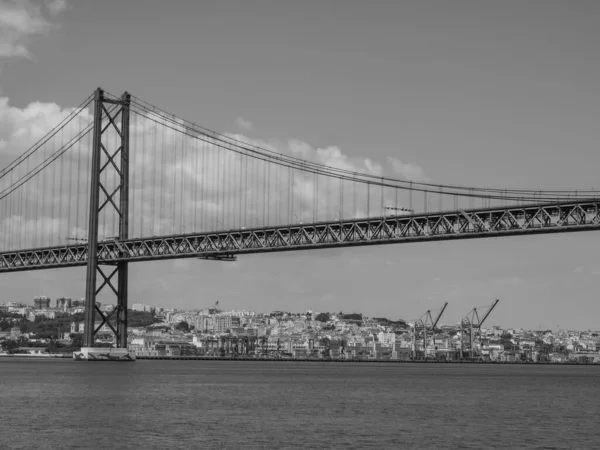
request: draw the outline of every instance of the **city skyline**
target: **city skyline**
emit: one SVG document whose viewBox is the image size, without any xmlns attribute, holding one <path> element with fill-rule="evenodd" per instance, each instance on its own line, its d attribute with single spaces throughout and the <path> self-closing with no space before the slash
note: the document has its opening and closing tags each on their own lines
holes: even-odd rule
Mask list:
<svg viewBox="0 0 600 450">
<path fill-rule="evenodd" d="M 163 305 L 149 304 L 142 302 L 134 302 L 129 305 L 129 310 L 150 312 L 154 314 L 173 313 L 177 315 L 186 314 L 205 314 L 216 315 L 244 315 L 265 317 L 280 313 L 284 314 L 299 315 L 312 314 L 313 318 L 322 313 L 330 314 L 333 316 L 341 314 L 358 314 L 367 319 L 384 319 L 394 322 L 400 321 L 405 322 L 410 328 L 415 322 L 425 320 L 425 313 L 418 317 L 373 316 L 366 314 L 361 310 L 312 310 L 279 309 L 268 311 L 257 311 L 250 308 L 222 308 L 214 303 L 191 308 L 178 309 Z M 19 300 L 8 301 L 0 300 L 0 306 L 15 307 L 22 307 L 37 310 L 39 315 L 45 308 L 49 311 L 62 310 L 68 306 L 69 311 L 84 309 L 84 298 L 74 298 L 67 296 L 60 296 L 55 298 L 43 295 L 39 295 L 29 301 Z M 519 327 L 495 321 L 494 313 L 496 308 L 494 307 L 491 314 L 486 320 L 481 329 L 500 328 L 506 330 L 515 330 L 538 331 L 549 330 L 555 332 L 561 330 L 566 330 L 574 332 L 591 332 L 600 330 L 599 328 L 568 328 L 557 325 L 553 327 Z M 460 326 L 461 320 L 454 322 L 446 321 L 446 312 L 452 308 L 448 307 L 440 316 L 438 328 Z M 481 319 L 492 306 L 494 302 L 490 304 L 477 306 L 478 314 Z M 98 302 L 100 308 L 104 311 L 111 311 L 116 305 L 109 303 L 105 304 Z M 436 318 L 442 308 L 431 308 L 429 312 Z M 471 319 L 471 310 L 464 317 Z M 37 304 L 40 300 L 43 304 L 40 308 Z M 48 307 L 45 302 L 49 302 Z"/>
<path fill-rule="evenodd" d="M 592 150 L 600 135 L 592 119 L 599 111 L 593 75 L 598 67 L 597 31 L 592 26 L 599 7 L 581 1 L 578 8 L 555 4 L 540 16 L 534 7 L 511 2 L 479 8 L 469 1 L 433 9 L 427 6 L 382 4 L 380 11 L 350 2 L 339 8 L 314 3 L 306 9 L 263 4 L 251 14 L 242 3 L 221 2 L 202 9 L 193 2 L 180 2 L 165 15 L 165 5 L 153 1 L 138 9 L 132 1 L 116 14 L 91 2 L 69 3 L 54 1 L 48 9 L 35 2 L 6 3 L 1 15 L 15 20 L 1 23 L 0 46 L 0 117 L 0 149 L 12 147 L 41 111 L 50 123 L 62 109 L 75 106 L 99 84 L 114 92 L 128 90 L 204 126 L 243 135 L 255 142 L 268 142 L 283 152 L 306 151 L 326 164 L 345 159 L 361 168 L 370 163 L 383 167 L 392 157 L 405 177 L 444 183 L 501 187 L 587 189 L 598 183 L 594 170 L 599 158 Z M 414 318 L 449 301 L 448 320 L 457 321 L 472 308 L 500 298 L 496 321 L 522 327 L 594 329 L 600 308 L 595 301 L 595 282 L 600 272 L 593 246 L 595 232 L 550 236 L 534 236 L 246 256 L 233 263 L 186 260 L 131 265 L 130 304 L 168 297 L 174 308 L 182 309 L 218 301 L 235 309 L 360 310 L 370 316 Z M 0 284 L 8 297 L 61 296 L 65 285 L 84 296 L 84 269 L 65 269 L 2 275 Z M 157 32 L 149 18 L 162 16 L 167 33 Z M 134 16 L 139 19 L 123 36 L 120 25 Z M 108 22 L 114 30 L 108 37 L 102 30 Z M 114 70 L 102 66 L 103 61 L 115 61 Z M 347 28 L 363 30 L 362 34 L 347 35 Z M 94 41 L 102 31 L 102 48 Z M 217 25 L 232 24 L 225 32 Z M 78 62 L 77 73 L 68 69 Z M 0 155 L 0 167 L 8 162 Z"/>
</svg>

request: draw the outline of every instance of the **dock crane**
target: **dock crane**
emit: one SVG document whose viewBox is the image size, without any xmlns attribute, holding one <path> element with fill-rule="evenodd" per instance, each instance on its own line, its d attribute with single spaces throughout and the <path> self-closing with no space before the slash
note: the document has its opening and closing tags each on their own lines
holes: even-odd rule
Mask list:
<svg viewBox="0 0 600 450">
<path fill-rule="evenodd" d="M 431 311 L 429 309 L 425 314 L 415 321 L 413 328 L 413 345 L 412 347 L 413 359 L 417 359 L 417 341 L 422 339 L 423 345 L 423 355 L 426 360 L 427 356 L 428 334 L 430 330 L 433 337 L 437 325 L 449 302 L 445 302 L 443 306 L 434 320 Z M 434 348 L 435 346 L 435 337 L 434 339 Z"/>
<path fill-rule="evenodd" d="M 461 358 L 464 358 L 465 352 L 465 336 L 467 333 L 469 337 L 468 348 L 469 358 L 474 359 L 474 349 L 473 345 L 476 333 L 479 341 L 481 337 L 480 335 L 481 327 L 487 318 L 498 303 L 500 299 L 496 299 L 491 305 L 487 306 L 487 311 L 481 319 L 476 306 L 461 320 L 460 327 L 461 332 L 460 343 L 460 354 Z"/>
</svg>

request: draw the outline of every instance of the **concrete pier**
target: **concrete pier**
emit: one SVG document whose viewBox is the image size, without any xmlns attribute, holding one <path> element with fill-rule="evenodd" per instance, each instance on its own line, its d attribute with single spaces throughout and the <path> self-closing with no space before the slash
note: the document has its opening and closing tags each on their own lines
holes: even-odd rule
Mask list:
<svg viewBox="0 0 600 450">
<path fill-rule="evenodd" d="M 136 354 L 124 348 L 104 348 L 100 347 L 96 348 L 92 347 L 82 347 L 80 352 L 73 352 L 73 359 L 83 361 L 107 361 L 128 362 L 132 362 L 136 360 Z"/>
</svg>

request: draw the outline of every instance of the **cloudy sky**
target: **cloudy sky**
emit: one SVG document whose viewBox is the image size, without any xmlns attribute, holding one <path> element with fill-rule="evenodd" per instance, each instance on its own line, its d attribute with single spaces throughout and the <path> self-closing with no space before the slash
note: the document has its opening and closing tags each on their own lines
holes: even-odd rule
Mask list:
<svg viewBox="0 0 600 450">
<path fill-rule="evenodd" d="M 586 189 L 598 187 L 600 94 L 597 78 L 600 67 L 600 5 L 595 1 L 412 2 L 308 1 L 130 1 L 122 2 L 4 0 L 0 2 L 0 153 L 5 155 L 24 143 L 18 139 L 26 131 L 61 118 L 99 86 L 118 95 L 126 90 L 147 101 L 211 129 L 237 134 L 289 151 L 295 145 L 318 154 L 336 154 L 366 168 L 368 160 L 384 168 L 393 157 L 399 174 L 445 183 L 497 187 Z M 192 260 L 132 265 L 130 301 L 180 308 L 201 308 L 218 301 L 224 308 L 350 311 L 410 320 L 449 301 L 445 322 L 456 322 L 473 307 L 501 300 L 490 322 L 515 327 L 599 328 L 600 305 L 596 297 L 600 267 L 593 233 L 490 239 L 247 256 L 234 263 L 215 263 Z M 84 269 L 72 269 L 1 275 L 1 301 L 28 300 L 37 295 L 82 297 L 84 289 Z"/>
</svg>

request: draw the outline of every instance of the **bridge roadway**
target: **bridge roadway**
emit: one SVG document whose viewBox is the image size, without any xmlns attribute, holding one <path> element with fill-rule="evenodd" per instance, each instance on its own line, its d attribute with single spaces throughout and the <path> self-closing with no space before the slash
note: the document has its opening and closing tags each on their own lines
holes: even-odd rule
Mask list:
<svg viewBox="0 0 600 450">
<path fill-rule="evenodd" d="M 207 232 L 168 236 L 159 236 L 99 242 L 97 248 L 99 263 L 108 265 L 123 261 L 135 262 L 184 258 L 220 259 L 234 260 L 236 255 L 254 253 L 402 243 L 442 240 L 510 236 L 550 233 L 600 230 L 600 198 L 574 201 L 495 207 L 454 211 L 369 218 L 223 231 Z M 0 252 L 0 272 L 11 272 L 87 265 L 88 244 L 70 245 Z"/>
</svg>

